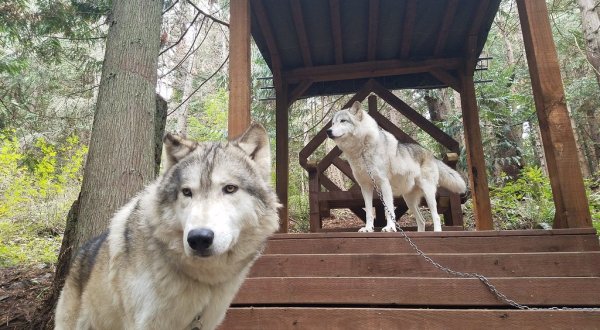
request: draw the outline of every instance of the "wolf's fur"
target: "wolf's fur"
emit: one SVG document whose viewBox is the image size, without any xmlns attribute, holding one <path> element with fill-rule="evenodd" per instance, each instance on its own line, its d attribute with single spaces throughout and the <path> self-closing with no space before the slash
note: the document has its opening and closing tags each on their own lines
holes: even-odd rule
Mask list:
<svg viewBox="0 0 600 330">
<path fill-rule="evenodd" d="M 228 143 L 197 143 L 167 134 L 164 140 L 166 155 L 165 173 L 118 211 L 112 220 L 108 231 L 85 245 L 73 262 L 56 310 L 56 329 L 186 329 L 199 314 L 203 330 L 216 328 L 224 317 L 225 312 L 267 239 L 278 227 L 278 200 L 270 185 L 270 151 L 267 134 L 262 126 L 255 124 L 239 139 Z M 192 248 L 192 230 L 213 231 L 214 237 L 210 245 Z"/>
<path fill-rule="evenodd" d="M 374 231 L 372 204 L 374 184 L 368 174 L 367 169 L 371 171 L 376 184 L 381 190 L 385 204 L 393 210 L 393 197 L 402 195 L 409 208 L 416 218 L 419 231 L 425 231 L 425 221 L 419 210 L 420 201 L 424 196 L 432 215 L 435 231 L 441 231 L 441 222 L 438 214 L 435 196 L 439 185 L 453 192 L 461 193 L 466 190 L 466 184 L 459 174 L 442 162 L 436 159 L 430 152 L 418 145 L 401 143 L 391 134 L 381 129 L 373 118 L 363 111 L 359 102 L 355 102 L 350 109 L 341 110 L 334 114 L 331 128 L 326 131 L 328 135 L 344 153 L 352 168 L 352 172 L 360 187 L 365 201 L 366 225 L 360 229 L 361 233 Z M 396 231 L 395 220 L 386 212 L 387 225 L 381 230 L 389 232 Z"/>
</svg>

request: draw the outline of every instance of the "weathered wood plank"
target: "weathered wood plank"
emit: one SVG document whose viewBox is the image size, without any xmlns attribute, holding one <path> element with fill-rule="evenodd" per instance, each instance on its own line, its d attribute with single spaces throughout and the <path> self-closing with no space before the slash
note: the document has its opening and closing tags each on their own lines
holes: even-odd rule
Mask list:
<svg viewBox="0 0 600 330">
<path fill-rule="evenodd" d="M 464 236 L 465 232 L 444 232 L 440 233 L 428 232 L 407 232 L 408 236 L 426 253 L 494 253 L 561 252 L 584 251 L 600 251 L 597 235 L 564 235 L 556 236 L 552 235 L 536 236 Z M 312 234 L 323 238 L 273 239 L 269 240 L 264 254 L 279 254 L 344 253 L 362 253 L 374 251 L 381 253 L 410 253 L 415 252 L 399 234 L 383 233 L 371 233 L 367 234 L 346 232 L 347 233 L 326 233 Z"/>
<path fill-rule="evenodd" d="M 412 35 L 414 28 L 416 18 L 417 4 L 417 0 L 407 0 L 405 6 L 404 24 L 403 24 L 401 36 L 400 54 L 400 58 L 404 59 L 409 57 L 412 39 Z"/>
<path fill-rule="evenodd" d="M 336 330 L 367 329 L 551 329 L 597 329 L 600 322 L 600 311 L 553 311 L 545 310 L 527 311 L 498 309 L 494 310 L 461 309 L 457 310 L 447 309 L 403 309 L 381 308 L 353 308 L 275 307 L 233 307 L 228 310 L 226 318 L 220 329 L 235 330 L 296 329 L 323 329 Z"/>
<path fill-rule="evenodd" d="M 250 74 L 250 40 L 251 36 L 250 27 L 250 6 L 248 0 L 233 0 L 230 4 L 230 8 L 231 22 L 230 26 L 229 83 L 229 88 L 230 92 L 229 99 L 228 124 L 228 138 L 233 139 L 242 134 L 249 126 L 251 121 L 250 116 L 251 85 Z"/>
<path fill-rule="evenodd" d="M 467 161 L 470 187 L 472 195 L 476 226 L 477 230 L 489 230 L 493 229 L 493 224 L 491 212 L 491 207 L 482 140 L 479 119 L 479 114 L 474 85 L 473 76 L 468 74 L 462 74 L 460 79 L 461 83 L 461 107 L 463 116 L 463 120 L 465 143 L 467 154 Z"/>
<path fill-rule="evenodd" d="M 335 63 L 340 64 L 344 63 L 343 52 L 342 34 L 341 21 L 340 4 L 339 0 L 329 0 L 330 12 L 331 21 L 332 37 L 334 43 Z"/>
<path fill-rule="evenodd" d="M 458 69 L 462 62 L 459 58 L 439 58 L 437 59 L 415 60 L 387 60 L 363 62 L 339 64 L 297 68 L 286 71 L 283 74 L 288 83 L 296 83 L 302 80 L 311 79 L 316 82 L 332 81 L 339 80 L 369 78 L 428 72 L 437 69 L 449 70 L 454 69 Z"/>
<path fill-rule="evenodd" d="M 272 278 L 247 278 L 232 304 L 236 305 L 295 304 L 391 305 L 420 306 L 505 306 L 478 279 L 454 278 L 406 278 L 372 277 L 367 278 L 347 277 L 332 278 L 322 277 L 311 277 L 295 278 L 276 277 Z M 600 277 L 548 277 L 540 278 L 530 277 L 528 278 L 489 278 L 490 282 L 501 292 L 518 303 L 536 306 L 600 306 Z"/>
<path fill-rule="evenodd" d="M 261 256 L 253 266 L 249 277 L 434 277 L 448 277 L 447 273 L 441 271 L 425 261 L 421 256 L 414 254 L 378 254 L 376 250 L 371 249 L 363 252 L 363 254 L 270 254 Z M 464 272 L 473 272 L 492 277 L 600 277 L 600 251 L 594 252 L 510 253 L 497 253 L 427 254 L 435 261 L 454 270 Z"/>
<path fill-rule="evenodd" d="M 449 0 L 446 6 L 445 13 L 441 24 L 438 33 L 438 38 L 435 47 L 433 55 L 437 57 L 441 55 L 446 45 L 451 26 L 454 21 L 455 16 L 456 12 L 459 2 L 458 0 Z"/>
<path fill-rule="evenodd" d="M 297 36 L 303 60 L 305 66 L 309 67 L 313 65 L 312 61 L 312 57 L 310 51 L 310 46 L 305 26 L 300 0 L 290 0 L 290 4 L 292 9 L 292 14 L 296 31 Z"/>
<path fill-rule="evenodd" d="M 280 220 L 280 225 L 279 232 L 284 233 L 288 231 L 288 197 L 289 175 L 289 145 L 288 96 L 288 86 L 283 81 L 279 84 L 275 83 L 276 95 L 276 109 L 275 113 L 276 127 L 276 191 L 282 206 L 279 210 Z"/>
<path fill-rule="evenodd" d="M 592 223 L 578 158 L 576 145 L 566 103 L 566 99 L 561 77 L 559 65 L 548 16 L 548 11 L 544 0 L 518 0 L 517 2 L 521 24 L 536 108 L 553 195 L 556 210 L 554 222 L 554 228 L 566 228 L 591 227 Z"/>
<path fill-rule="evenodd" d="M 375 60 L 377 47 L 377 41 L 379 17 L 379 0 L 370 0 L 369 3 L 369 13 L 368 30 L 367 53 L 368 51 L 367 60 L 370 61 Z"/>
</svg>

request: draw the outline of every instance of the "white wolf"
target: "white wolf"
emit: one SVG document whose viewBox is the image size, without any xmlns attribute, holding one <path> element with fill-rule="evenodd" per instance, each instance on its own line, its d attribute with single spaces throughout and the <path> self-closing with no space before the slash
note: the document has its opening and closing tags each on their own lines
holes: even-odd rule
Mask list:
<svg viewBox="0 0 600 330">
<path fill-rule="evenodd" d="M 166 158 L 166 172 L 118 211 L 112 220 L 108 232 L 85 245 L 74 260 L 59 300 L 56 312 L 56 329 L 189 329 L 194 325 L 204 330 L 216 328 L 223 319 L 227 309 L 267 239 L 278 227 L 278 199 L 270 185 L 270 150 L 267 133 L 261 125 L 254 124 L 237 141 L 197 143 L 167 134 L 164 139 Z"/>
<path fill-rule="evenodd" d="M 442 162 L 438 160 L 427 150 L 416 144 L 407 144 L 401 143 L 391 134 L 381 129 L 373 118 L 363 111 L 359 102 L 355 102 L 350 109 L 341 110 L 334 114 L 331 127 L 327 131 L 328 135 L 344 153 L 350 164 L 354 176 L 361 189 L 365 201 L 366 225 L 358 231 L 363 232 L 374 232 L 372 203 L 374 186 L 373 180 L 382 193 L 385 205 L 393 212 L 393 197 L 402 195 L 408 207 L 417 219 L 417 226 L 419 231 L 425 231 L 425 220 L 419 211 L 419 205 L 423 196 L 431 212 L 434 224 L 434 231 L 441 231 L 441 222 L 437 210 L 437 206 L 435 197 L 438 185 L 453 192 L 462 193 L 466 191 L 466 184 L 459 174 Z M 392 232 L 396 231 L 395 222 L 392 215 L 386 212 L 386 225 L 381 231 Z M 368 172 L 372 172 L 372 179 Z"/>
</svg>

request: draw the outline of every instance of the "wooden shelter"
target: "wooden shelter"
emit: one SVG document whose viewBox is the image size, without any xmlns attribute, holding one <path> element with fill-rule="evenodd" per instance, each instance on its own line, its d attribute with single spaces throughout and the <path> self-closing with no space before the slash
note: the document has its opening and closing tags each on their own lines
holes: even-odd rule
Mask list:
<svg viewBox="0 0 600 330">
<path fill-rule="evenodd" d="M 517 0 L 535 102 L 556 209 L 553 231 L 492 231 L 492 216 L 474 83 L 474 70 L 501 0 L 232 0 L 230 4 L 230 84 L 229 137 L 238 136 L 250 123 L 250 37 L 254 39 L 272 72 L 276 95 L 276 190 L 284 207 L 281 212 L 281 232 L 287 232 L 288 146 L 288 116 L 290 105 L 300 97 L 337 94 L 354 94 L 351 101 L 364 99 L 374 93 L 434 137 L 452 153 L 457 151 L 457 143 L 392 94 L 389 90 L 416 88 L 451 88 L 460 93 L 470 186 L 478 232 L 408 233 L 425 252 L 433 254 L 449 266 L 494 277 L 499 289 L 523 303 L 539 306 L 559 305 L 600 307 L 600 245 L 593 229 L 569 117 L 545 0 Z M 597 326 L 600 315 L 597 311 L 510 311 L 474 279 L 447 278 L 433 271 L 409 249 L 399 234 L 316 233 L 312 234 L 279 234 L 270 241 L 265 255 L 258 261 L 228 315 L 224 328 L 254 329 L 309 328 L 396 328 L 405 321 L 408 327 L 423 324 L 434 327 L 459 326 L 535 326 L 541 317 L 551 319 L 562 325 Z M 351 199 L 356 199 L 356 189 L 338 193 L 322 174 L 325 167 L 332 165 L 349 175 L 349 168 L 338 157 L 337 147 L 321 160 L 309 162 L 308 157 L 325 138 L 328 123 L 299 155 L 301 163 L 311 174 L 311 230 L 319 231 L 319 218 L 337 205 L 361 209 Z M 460 225 L 460 197 L 447 195 L 446 224 Z M 380 125 L 400 138 L 409 141 L 409 136 L 374 112 Z M 369 102 L 372 110 L 377 99 L 371 95 Z M 555 270 L 544 273 L 553 263 Z"/>
</svg>

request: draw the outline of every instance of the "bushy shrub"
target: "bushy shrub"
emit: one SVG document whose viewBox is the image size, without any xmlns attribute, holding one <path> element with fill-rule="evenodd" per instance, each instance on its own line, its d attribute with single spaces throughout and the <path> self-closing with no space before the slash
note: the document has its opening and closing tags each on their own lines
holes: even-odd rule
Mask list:
<svg viewBox="0 0 600 330">
<path fill-rule="evenodd" d="M 70 136 L 60 143 L 50 143 L 42 138 L 37 139 L 32 147 L 26 150 L 21 147 L 13 131 L 8 130 L 0 133 L 0 265 L 11 265 L 19 263 L 54 262 L 59 248 L 67 212 L 71 204 L 78 194 L 82 177 L 82 166 L 88 148 L 81 143 L 77 136 Z"/>
<path fill-rule="evenodd" d="M 551 225 L 554 218 L 555 211 L 549 179 L 545 176 L 541 168 L 533 166 L 524 168 L 521 172 L 520 177 L 514 181 L 508 181 L 504 185 L 496 187 L 491 187 L 490 194 L 493 215 L 496 229 L 533 229 L 538 225 L 543 223 Z"/>
</svg>

